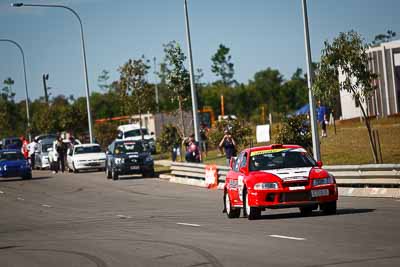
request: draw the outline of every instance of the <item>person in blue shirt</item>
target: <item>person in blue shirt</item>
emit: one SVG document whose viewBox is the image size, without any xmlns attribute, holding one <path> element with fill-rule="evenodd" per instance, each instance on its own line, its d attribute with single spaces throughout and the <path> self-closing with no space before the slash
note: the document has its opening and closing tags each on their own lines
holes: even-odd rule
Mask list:
<svg viewBox="0 0 400 267">
<path fill-rule="evenodd" d="M 322 133 L 321 132 L 321 137 L 327 137 L 327 109 L 325 106 L 321 105 L 321 101 L 318 101 L 317 116 L 318 123 L 321 125 Z"/>
</svg>

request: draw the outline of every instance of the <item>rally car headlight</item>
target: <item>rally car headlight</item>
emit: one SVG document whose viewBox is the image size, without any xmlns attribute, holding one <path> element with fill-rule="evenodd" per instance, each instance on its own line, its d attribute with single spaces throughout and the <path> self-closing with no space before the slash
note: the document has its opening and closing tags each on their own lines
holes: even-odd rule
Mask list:
<svg viewBox="0 0 400 267">
<path fill-rule="evenodd" d="M 316 186 L 330 184 L 334 184 L 332 176 L 330 176 L 325 178 L 315 179 L 313 180 L 313 184 L 311 185 Z"/>
<path fill-rule="evenodd" d="M 121 164 L 124 164 L 125 161 L 124 158 L 115 158 L 115 164 L 119 164 L 117 165 Z"/>
<path fill-rule="evenodd" d="M 279 188 L 278 183 L 258 183 L 254 185 L 254 189 L 257 190 L 264 190 L 277 189 Z"/>
</svg>

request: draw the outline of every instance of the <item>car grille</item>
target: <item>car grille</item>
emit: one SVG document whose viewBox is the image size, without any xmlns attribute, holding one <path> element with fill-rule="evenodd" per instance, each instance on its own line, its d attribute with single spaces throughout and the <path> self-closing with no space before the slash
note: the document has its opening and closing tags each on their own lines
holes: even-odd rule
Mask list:
<svg viewBox="0 0 400 267">
<path fill-rule="evenodd" d="M 137 158 L 133 158 L 129 159 L 129 162 L 134 164 L 138 164 L 139 163 L 139 159 Z"/>
<path fill-rule="evenodd" d="M 284 188 L 299 186 L 306 186 L 310 183 L 307 181 L 301 181 L 297 182 L 287 182 L 282 184 Z"/>
<path fill-rule="evenodd" d="M 311 196 L 309 192 L 291 192 L 287 193 L 282 193 L 280 197 L 280 202 L 288 202 L 305 201 L 309 201 L 311 200 Z"/>
</svg>

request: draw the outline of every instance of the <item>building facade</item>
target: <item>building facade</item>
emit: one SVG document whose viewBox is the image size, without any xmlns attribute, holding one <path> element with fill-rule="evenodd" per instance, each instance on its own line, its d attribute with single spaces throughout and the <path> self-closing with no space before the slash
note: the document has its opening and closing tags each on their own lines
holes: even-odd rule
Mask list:
<svg viewBox="0 0 400 267">
<path fill-rule="evenodd" d="M 366 51 L 370 58 L 368 68 L 374 73 L 378 75 L 378 77 L 374 82 L 377 88 L 371 97 L 364 105 L 365 110 L 366 109 L 369 116 L 385 117 L 393 114 L 400 113 L 400 40 L 384 43 L 383 43 L 378 46 L 372 47 Z M 361 110 L 357 105 L 355 101 L 349 93 L 340 91 L 340 95 L 342 111 L 342 119 L 348 119 L 362 116 L 361 115 Z M 343 77 L 339 75 L 339 80 L 343 80 Z"/>
</svg>

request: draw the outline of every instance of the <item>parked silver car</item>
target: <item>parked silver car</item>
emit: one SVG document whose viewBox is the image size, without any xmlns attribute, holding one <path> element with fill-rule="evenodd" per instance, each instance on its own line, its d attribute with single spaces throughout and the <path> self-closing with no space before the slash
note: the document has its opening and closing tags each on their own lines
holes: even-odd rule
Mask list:
<svg viewBox="0 0 400 267">
<path fill-rule="evenodd" d="M 38 145 L 38 149 L 35 153 L 35 164 L 34 168 L 37 169 L 46 169 L 50 167 L 49 158 L 49 153 L 52 149 L 53 147 L 53 143 L 55 139 L 51 138 L 47 138 L 39 141 Z"/>
</svg>

